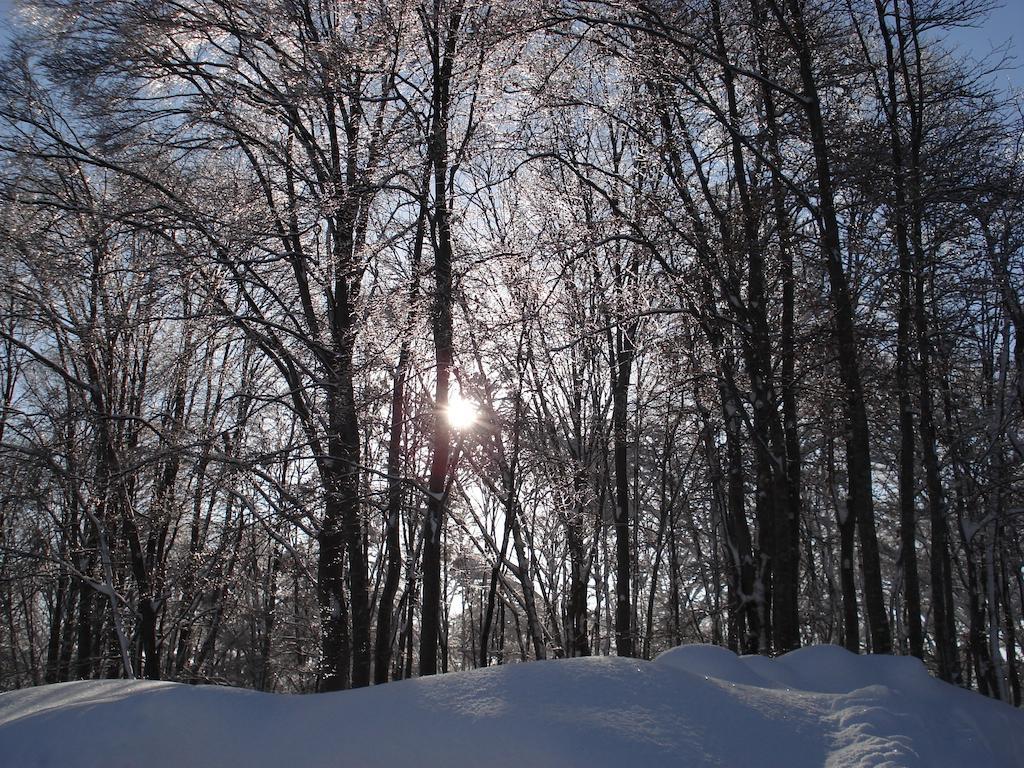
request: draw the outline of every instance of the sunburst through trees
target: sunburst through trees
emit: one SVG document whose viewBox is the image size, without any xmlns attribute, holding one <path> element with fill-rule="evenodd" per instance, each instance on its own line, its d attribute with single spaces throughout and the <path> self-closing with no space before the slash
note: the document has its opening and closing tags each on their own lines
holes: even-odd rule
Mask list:
<svg viewBox="0 0 1024 768">
<path fill-rule="evenodd" d="M 173 0 L 32 0 L 0 72 L 0 392 L 0 456 L 5 484 L 0 500 L 0 687 L 116 675 L 230 683 L 268 690 L 328 690 L 510 661 L 610 653 L 647 657 L 680 642 L 718 643 L 738 652 L 776 654 L 811 642 L 919 656 L 940 676 L 1019 705 L 1023 583 L 1020 509 L 1024 506 L 1024 194 L 1020 107 L 944 42 L 943 32 L 980 18 L 981 0 L 692 0 L 688 2 L 486 2 L 482 0 Z"/>
</svg>

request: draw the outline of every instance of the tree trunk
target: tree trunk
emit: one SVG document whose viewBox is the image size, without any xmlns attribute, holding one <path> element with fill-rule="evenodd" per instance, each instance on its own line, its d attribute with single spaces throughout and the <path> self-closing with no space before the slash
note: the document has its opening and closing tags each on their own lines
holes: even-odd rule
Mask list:
<svg viewBox="0 0 1024 768">
<path fill-rule="evenodd" d="M 616 653 L 620 656 L 631 657 L 635 654 L 632 630 L 630 536 L 629 479 L 627 452 L 627 413 L 632 362 L 633 342 L 628 331 L 619 326 L 614 330 L 614 344 L 611 350 L 613 364 L 611 369 L 613 406 L 613 457 L 615 481 L 615 514 L 614 521 L 615 543 L 615 627 Z"/>
<path fill-rule="evenodd" d="M 848 512 L 856 522 L 861 545 L 865 603 L 872 653 L 890 653 L 892 649 L 889 622 L 884 600 L 874 510 L 869 431 L 865 398 L 860 369 L 860 361 L 853 298 L 844 264 L 827 138 L 813 66 L 812 50 L 804 21 L 802 5 L 798 0 L 786 0 L 792 19 L 791 31 L 799 61 L 805 115 L 808 122 L 818 189 L 818 224 L 820 228 L 820 246 L 830 283 L 830 298 L 833 310 L 833 330 L 841 379 L 845 392 L 845 413 L 847 425 L 847 456 Z"/>
<path fill-rule="evenodd" d="M 351 668 L 351 646 L 348 611 L 344 591 L 344 543 L 336 525 L 332 529 L 326 521 L 318 539 L 319 547 L 317 577 L 317 590 L 320 613 L 322 653 L 320 672 L 319 690 L 326 692 L 340 690 L 349 687 Z"/>
<path fill-rule="evenodd" d="M 442 38 L 442 0 L 434 0 L 432 17 L 427 20 L 428 45 L 432 61 L 432 121 L 429 142 L 429 155 L 433 172 L 432 224 L 434 239 L 434 291 L 432 307 L 432 323 L 435 352 L 435 406 L 427 507 L 423 531 L 423 595 L 421 611 L 420 675 L 436 674 L 441 615 L 441 540 L 445 522 L 446 491 L 451 459 L 451 430 L 446 411 L 449 399 L 449 386 L 454 354 L 452 306 L 452 245 L 448 205 L 448 126 L 449 92 L 456 41 L 461 20 L 461 2 L 450 11 L 446 35 Z"/>
</svg>

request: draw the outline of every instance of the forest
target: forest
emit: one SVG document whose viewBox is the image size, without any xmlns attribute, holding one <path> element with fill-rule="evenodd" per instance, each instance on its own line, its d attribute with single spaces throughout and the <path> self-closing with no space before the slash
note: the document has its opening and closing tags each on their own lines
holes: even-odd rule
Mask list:
<svg viewBox="0 0 1024 768">
<path fill-rule="evenodd" d="M 648 658 L 681 643 L 704 643 L 764 656 L 829 642 L 859 653 L 916 655 L 940 678 L 1021 706 L 1024 602 L 1024 101 L 996 84 L 1007 50 L 978 59 L 953 46 L 950 33 L 985 18 L 987 0 L 24 0 L 0 73 L 0 690 L 85 678 L 151 678 L 289 692 L 329 691 L 498 664 L 594 655 Z"/>
</svg>

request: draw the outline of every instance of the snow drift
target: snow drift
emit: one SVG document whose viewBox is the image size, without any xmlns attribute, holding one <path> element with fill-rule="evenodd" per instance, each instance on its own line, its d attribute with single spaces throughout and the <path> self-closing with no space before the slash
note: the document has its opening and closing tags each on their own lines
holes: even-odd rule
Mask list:
<svg viewBox="0 0 1024 768">
<path fill-rule="evenodd" d="M 1024 712 L 935 680 L 915 658 L 858 656 L 833 646 L 808 647 L 775 659 L 735 656 L 723 648 L 684 645 L 648 662 L 614 658 L 589 658 L 503 666 L 333 694 L 293 696 L 161 682 L 94 681 L 62 684 L 0 694 L 0 765 L 5 767 L 118 768 L 370 766 L 730 766 L 838 767 L 899 766 L 1024 766 Z"/>
</svg>

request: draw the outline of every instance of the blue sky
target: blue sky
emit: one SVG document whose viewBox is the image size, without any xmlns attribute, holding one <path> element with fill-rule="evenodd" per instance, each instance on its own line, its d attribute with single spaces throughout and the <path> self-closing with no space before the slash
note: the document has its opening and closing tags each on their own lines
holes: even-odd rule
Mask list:
<svg viewBox="0 0 1024 768">
<path fill-rule="evenodd" d="M 1003 5 L 995 10 L 982 27 L 969 29 L 960 29 L 950 34 L 950 41 L 977 58 L 985 56 L 996 48 L 1010 44 L 1008 52 L 1016 61 L 1011 62 L 1016 69 L 1001 74 L 997 77 L 1002 83 L 1020 89 L 1024 88 L 1024 0 L 1002 0 Z"/>
<path fill-rule="evenodd" d="M 1024 0 L 999 0 L 1003 4 L 994 11 L 985 24 L 978 28 L 957 30 L 950 35 L 950 41 L 962 48 L 976 58 L 981 58 L 998 47 L 1010 44 L 1009 53 L 1016 59 L 1015 63 L 1016 69 L 999 76 L 1000 84 L 1020 89 L 1024 88 Z M 5 39 L 10 29 L 11 6 L 12 0 L 0 0 L 0 40 Z"/>
</svg>

